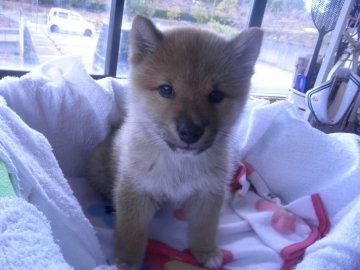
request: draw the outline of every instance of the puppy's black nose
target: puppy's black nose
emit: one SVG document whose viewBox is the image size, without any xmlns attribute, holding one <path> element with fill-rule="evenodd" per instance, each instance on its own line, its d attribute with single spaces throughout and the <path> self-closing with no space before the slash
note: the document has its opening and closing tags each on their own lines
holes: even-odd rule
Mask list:
<svg viewBox="0 0 360 270">
<path fill-rule="evenodd" d="M 179 136 L 182 141 L 188 144 L 191 144 L 197 142 L 201 137 L 204 133 L 204 127 L 196 125 L 191 122 L 187 121 L 180 121 L 177 125 L 177 131 Z"/>
</svg>

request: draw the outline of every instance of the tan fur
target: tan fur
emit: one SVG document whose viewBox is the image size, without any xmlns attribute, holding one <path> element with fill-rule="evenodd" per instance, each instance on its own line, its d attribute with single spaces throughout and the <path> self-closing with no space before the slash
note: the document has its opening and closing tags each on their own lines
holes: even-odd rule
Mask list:
<svg viewBox="0 0 360 270">
<path fill-rule="evenodd" d="M 138 15 L 134 20 L 130 38 L 131 42 L 130 62 L 131 66 L 129 98 L 129 106 L 124 124 L 116 134 L 105 143 L 98 147 L 90 163 L 89 178 L 103 194 L 109 194 L 114 184 L 113 198 L 116 210 L 115 252 L 119 269 L 138 269 L 142 263 L 147 241 L 147 227 L 155 212 L 167 202 L 183 203 L 187 213 L 189 245 L 193 254 L 201 264 L 211 269 L 220 268 L 222 261 L 221 254 L 216 245 L 216 231 L 226 183 L 231 177 L 229 149 L 232 129 L 239 117 L 247 97 L 254 64 L 259 53 L 262 36 L 262 30 L 250 28 L 229 41 L 209 32 L 192 29 L 178 29 L 163 33 L 156 29 L 150 20 Z M 176 125 L 183 120 L 189 121 L 204 128 L 204 133 L 199 140 L 188 145 L 180 139 Z M 157 89 L 164 84 L 172 85 L 177 95 L 170 99 L 162 97 Z M 223 91 L 226 97 L 218 104 L 211 104 L 207 98 L 214 89 Z M 104 152 L 110 156 L 108 162 L 98 163 L 104 156 Z M 107 185 L 106 189 L 100 185 Z"/>
</svg>

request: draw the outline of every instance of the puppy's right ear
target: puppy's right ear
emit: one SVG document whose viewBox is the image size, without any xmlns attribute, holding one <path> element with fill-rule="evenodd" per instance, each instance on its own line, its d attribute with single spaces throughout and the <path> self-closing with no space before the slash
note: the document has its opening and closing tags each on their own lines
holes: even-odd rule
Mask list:
<svg viewBox="0 0 360 270">
<path fill-rule="evenodd" d="M 133 21 L 132 28 L 130 34 L 130 58 L 131 62 L 136 63 L 140 62 L 147 56 L 154 53 L 158 45 L 163 38 L 162 32 L 158 30 L 150 19 L 141 15 L 137 15 Z"/>
</svg>

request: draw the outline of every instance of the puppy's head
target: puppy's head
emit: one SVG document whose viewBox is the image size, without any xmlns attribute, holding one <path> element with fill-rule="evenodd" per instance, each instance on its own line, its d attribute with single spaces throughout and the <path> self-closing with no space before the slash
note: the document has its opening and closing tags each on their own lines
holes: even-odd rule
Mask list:
<svg viewBox="0 0 360 270">
<path fill-rule="evenodd" d="M 130 78 L 131 90 L 131 102 L 129 114 L 136 115 L 138 121 L 145 125 L 147 129 L 174 151 L 199 153 L 210 147 L 214 141 L 227 137 L 231 128 L 238 118 L 247 98 L 254 65 L 259 53 L 263 34 L 259 28 L 249 28 L 230 40 L 226 40 L 213 33 L 201 30 L 186 28 L 162 32 L 147 18 L 138 15 L 134 20 L 130 36 L 130 54 L 129 59 L 131 66 Z"/>
</svg>

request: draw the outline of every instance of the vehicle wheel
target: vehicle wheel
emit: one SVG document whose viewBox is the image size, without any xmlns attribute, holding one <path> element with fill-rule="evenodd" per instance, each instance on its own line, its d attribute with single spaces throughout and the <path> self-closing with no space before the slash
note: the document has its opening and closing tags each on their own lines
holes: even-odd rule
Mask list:
<svg viewBox="0 0 360 270">
<path fill-rule="evenodd" d="M 59 27 L 57 25 L 53 25 L 50 27 L 50 31 L 54 33 L 58 33 L 59 31 Z"/>
<path fill-rule="evenodd" d="M 91 37 L 92 35 L 92 31 L 88 29 L 86 29 L 84 33 L 84 36 Z"/>
</svg>

